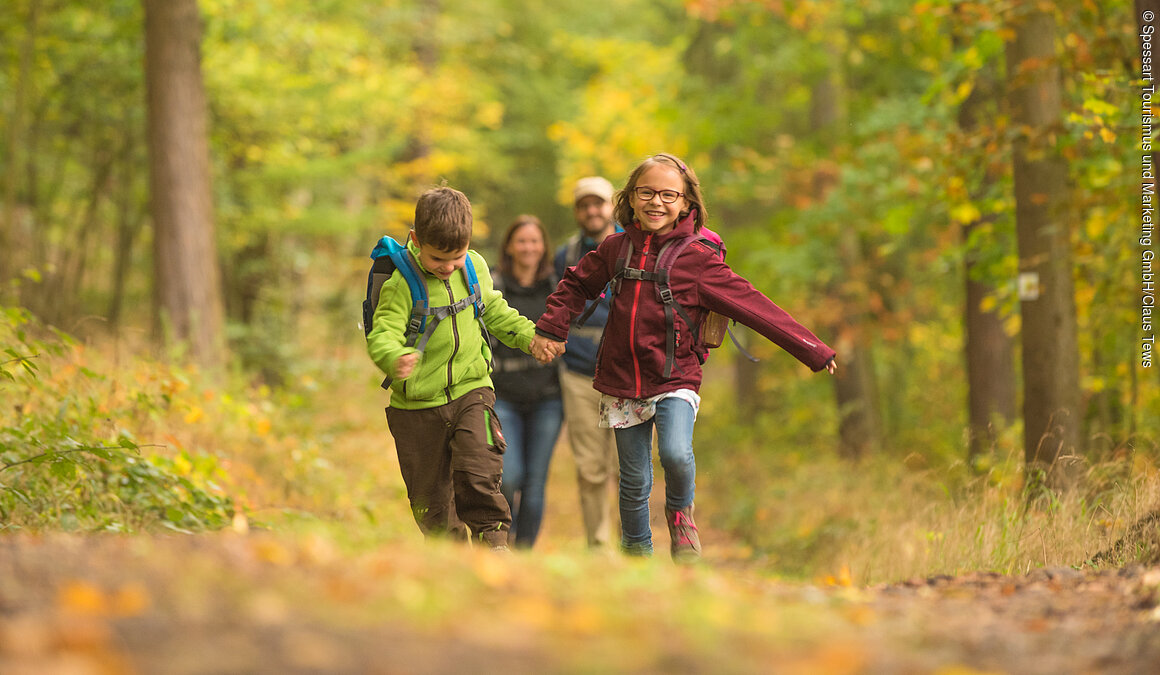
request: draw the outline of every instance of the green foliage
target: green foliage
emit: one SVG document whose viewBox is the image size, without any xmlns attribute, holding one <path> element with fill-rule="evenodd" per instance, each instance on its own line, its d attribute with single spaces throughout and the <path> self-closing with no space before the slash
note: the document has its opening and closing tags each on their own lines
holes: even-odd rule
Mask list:
<svg viewBox="0 0 1160 675">
<path fill-rule="evenodd" d="M 82 366 L 63 366 L 69 373 L 56 372 L 38 364 L 41 359 L 57 364 L 66 352 L 77 347 L 68 337 L 35 324 L 26 310 L 0 308 L 0 342 L 12 359 L 0 365 L 0 389 L 10 406 L 0 412 L 0 517 L 4 528 L 127 531 L 160 527 L 183 531 L 217 529 L 229 523 L 235 511 L 232 502 L 214 483 L 222 473 L 215 457 L 208 455 L 193 456 L 183 451 L 174 458 L 145 450 L 163 447 L 139 443 L 116 421 L 165 406 L 164 398 L 140 394 L 125 398 L 124 407 L 111 407 L 99 392 L 107 377 Z"/>
<path fill-rule="evenodd" d="M 96 243 L 116 241 L 134 228 L 146 206 L 144 82 L 142 67 L 141 3 L 134 0 L 114 0 L 98 5 L 77 0 L 49 3 L 21 1 L 6 4 L 0 15 L 0 31 L 7 37 L 0 46 L 0 88 L 5 114 L 0 117 L 0 151 L 5 201 L 3 226 L 8 231 L 9 261 L 14 266 L 8 275 L 19 280 L 21 303 L 59 324 L 80 314 L 81 306 L 107 317 L 108 293 L 97 293 L 80 279 L 85 269 L 112 271 L 116 250 Z M 102 282 L 113 275 L 102 274 Z"/>
</svg>

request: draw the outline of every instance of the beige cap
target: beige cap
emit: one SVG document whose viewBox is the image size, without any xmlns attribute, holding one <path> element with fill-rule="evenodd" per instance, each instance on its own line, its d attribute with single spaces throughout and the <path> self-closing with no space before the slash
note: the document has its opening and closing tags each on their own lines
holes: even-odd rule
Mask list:
<svg viewBox="0 0 1160 675">
<path fill-rule="evenodd" d="M 608 202 L 612 201 L 613 194 L 614 190 L 612 185 L 606 178 L 595 176 L 578 179 L 574 191 L 574 203 L 588 196 L 596 196 Z"/>
</svg>

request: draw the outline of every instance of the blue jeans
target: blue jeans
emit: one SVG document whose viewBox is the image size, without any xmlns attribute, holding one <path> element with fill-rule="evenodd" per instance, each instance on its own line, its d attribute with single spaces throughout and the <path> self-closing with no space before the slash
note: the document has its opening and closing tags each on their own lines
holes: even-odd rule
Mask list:
<svg viewBox="0 0 1160 675">
<path fill-rule="evenodd" d="M 507 444 L 505 455 L 501 491 L 511 507 L 512 521 L 510 536 L 514 546 L 530 548 L 537 538 L 543 517 L 546 486 L 550 461 L 562 425 L 563 411 L 561 398 L 553 398 L 530 404 L 521 404 L 498 398 L 495 407 Z"/>
<path fill-rule="evenodd" d="M 615 430 L 620 465 L 619 504 L 622 529 L 622 547 L 627 554 L 650 555 L 653 549 L 649 517 L 649 499 L 653 482 L 652 459 L 652 429 L 657 428 L 659 455 L 665 479 L 665 504 L 668 509 L 678 510 L 691 505 L 694 500 L 696 470 L 692 444 L 695 417 L 692 405 L 687 401 L 677 398 L 664 398 L 657 403 L 655 417 L 641 424 Z"/>
</svg>

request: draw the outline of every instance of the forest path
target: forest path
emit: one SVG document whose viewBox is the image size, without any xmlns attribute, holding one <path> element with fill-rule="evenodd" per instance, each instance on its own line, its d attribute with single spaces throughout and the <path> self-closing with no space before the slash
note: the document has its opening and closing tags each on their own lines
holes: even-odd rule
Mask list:
<svg viewBox="0 0 1160 675">
<path fill-rule="evenodd" d="M 1051 568 L 1016 577 L 982 573 L 920 580 L 870 588 L 828 587 L 763 579 L 738 566 L 679 568 L 665 560 L 635 561 L 613 555 L 576 552 L 495 554 L 446 544 L 405 544 L 369 553 L 346 554 L 322 538 L 283 539 L 271 535 L 225 533 L 199 536 L 11 535 L 0 538 L 0 672 L 10 675 L 96 673 L 440 673 L 469 672 L 800 673 L 1155 673 L 1160 660 L 1160 567 L 1093 572 Z"/>
</svg>

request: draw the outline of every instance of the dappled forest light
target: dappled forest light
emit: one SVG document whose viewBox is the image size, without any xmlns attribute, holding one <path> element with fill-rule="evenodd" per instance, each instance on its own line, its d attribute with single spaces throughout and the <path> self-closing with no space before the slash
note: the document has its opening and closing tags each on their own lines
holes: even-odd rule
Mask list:
<svg viewBox="0 0 1160 675">
<path fill-rule="evenodd" d="M 597 672 L 827 672 L 1139 672 L 1155 663 L 1160 591 L 1160 379 L 1155 357 L 1154 1 L 828 0 L 624 0 L 613 3 L 539 3 L 516 0 L 4 0 L 0 26 L 0 672 L 382 672 L 381 650 L 429 671 Z M 383 234 L 404 240 L 423 191 L 441 184 L 466 192 L 474 209 L 473 248 L 492 264 L 505 228 L 521 213 L 540 218 L 553 250 L 576 231 L 572 189 L 580 177 L 604 175 L 619 191 L 636 165 L 659 151 L 680 155 L 699 177 L 711 228 L 727 242 L 728 264 L 837 351 L 837 376 L 817 375 L 742 325 L 733 328 L 753 363 L 727 340 L 706 361 L 695 437 L 701 565 L 629 558 L 612 547 L 586 549 L 573 454 L 555 449 L 539 538 L 532 549 L 503 552 L 422 539 L 383 412 L 387 401 L 360 322 L 371 249 Z M 651 504 L 658 551 L 667 548 L 664 491 L 659 466 Z"/>
<path fill-rule="evenodd" d="M 662 150 L 685 156 L 701 178 L 713 229 L 725 237 L 732 266 L 837 349 L 842 366 L 835 381 L 809 378 L 792 359 L 744 330 L 740 339 L 762 360 L 754 366 L 727 344 L 709 358 L 700 445 L 715 512 L 753 547 L 775 550 L 790 540 L 818 547 L 785 563 L 807 574 L 837 546 L 853 526 L 839 511 L 801 529 L 756 526 L 772 516 L 760 483 L 780 472 L 808 477 L 813 462 L 839 473 L 858 461 L 903 473 L 950 490 L 1078 487 L 1079 500 L 1155 474 L 1160 458 L 1160 380 L 1145 356 L 1151 335 L 1144 270 L 1155 239 L 1140 235 L 1141 167 L 1154 166 L 1142 143 L 1141 49 L 1151 49 L 1132 6 L 1088 0 L 1057 8 L 1025 3 L 878 0 L 777 2 L 731 0 L 543 6 L 520 1 L 390 0 L 383 2 L 185 0 L 179 37 L 149 34 L 148 1 L 14 0 L 0 10 L 0 203 L 0 294 L 5 397 L 27 416 L 66 396 L 70 428 L 39 436 L 16 411 L 4 410 L 3 478 L 46 463 L 70 478 L 91 471 L 76 455 L 138 453 L 140 488 L 177 478 L 204 512 L 147 500 L 171 528 L 224 527 L 236 512 L 288 503 L 345 517 L 400 495 L 358 491 L 361 507 L 306 467 L 338 460 L 322 450 L 337 433 L 388 443 L 358 322 L 369 249 L 381 234 L 405 235 L 420 191 L 443 182 L 467 193 L 476 209 L 473 247 L 491 257 L 503 227 L 521 212 L 539 215 L 556 245 L 573 231 L 570 188 L 579 176 L 605 175 L 619 188 L 641 158 Z M 204 121 L 176 133 L 186 143 L 200 130 L 206 167 L 158 130 L 159 87 L 179 68 L 204 95 Z M 23 499 L 4 485 L 4 512 L 36 507 L 23 525 L 43 526 L 53 492 Z M 139 528 L 150 518 L 71 513 L 86 528 Z M 173 62 L 148 46 L 192 38 L 200 51 Z M 59 388 L 63 367 L 76 360 L 87 385 Z M 192 219 L 189 192 L 205 189 L 213 208 Z M 106 371 L 86 371 L 86 350 L 110 360 Z M 204 392 L 201 402 L 185 401 L 173 382 Z M 362 388 L 335 390 L 338 372 Z M 274 419 L 301 424 L 297 441 Z M 101 394 L 113 377 L 136 377 Z"/>
</svg>

